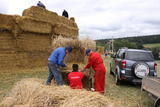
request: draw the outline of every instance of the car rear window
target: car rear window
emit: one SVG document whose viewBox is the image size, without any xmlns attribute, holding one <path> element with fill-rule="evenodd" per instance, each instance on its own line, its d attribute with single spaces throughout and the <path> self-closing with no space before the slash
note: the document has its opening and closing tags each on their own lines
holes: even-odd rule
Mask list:
<svg viewBox="0 0 160 107">
<path fill-rule="evenodd" d="M 132 51 L 128 51 L 126 55 L 126 59 L 135 60 L 140 60 L 149 61 L 153 61 L 154 59 L 154 58 L 151 52 L 146 52 Z"/>
</svg>

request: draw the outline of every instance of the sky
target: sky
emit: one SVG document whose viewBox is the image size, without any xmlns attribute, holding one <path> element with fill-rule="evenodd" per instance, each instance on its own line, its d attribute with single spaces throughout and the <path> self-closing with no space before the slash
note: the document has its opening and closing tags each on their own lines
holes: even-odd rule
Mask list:
<svg viewBox="0 0 160 107">
<path fill-rule="evenodd" d="M 67 10 L 70 17 L 75 17 L 76 23 L 78 24 L 79 30 L 79 34 L 80 38 L 84 38 L 88 36 L 94 40 L 99 39 L 117 38 L 135 36 L 139 36 L 156 34 L 160 34 L 160 0 L 41 0 L 41 2 L 45 5 L 48 10 L 53 11 L 59 14 L 60 16 L 62 13 L 63 9 Z M 32 6 L 36 6 L 38 0 L 0 0 L 0 13 L 3 14 L 14 14 L 21 15 L 24 9 L 28 8 Z"/>
</svg>

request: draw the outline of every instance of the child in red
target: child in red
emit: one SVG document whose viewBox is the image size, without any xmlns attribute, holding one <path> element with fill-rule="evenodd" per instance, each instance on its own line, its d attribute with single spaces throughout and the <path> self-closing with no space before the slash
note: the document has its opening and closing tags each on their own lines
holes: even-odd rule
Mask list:
<svg viewBox="0 0 160 107">
<path fill-rule="evenodd" d="M 82 89 L 83 87 L 82 80 L 84 76 L 84 74 L 78 70 L 78 65 L 77 64 L 73 64 L 72 67 L 73 71 L 72 72 L 68 74 L 68 79 L 70 83 L 70 87 L 74 89 Z"/>
</svg>

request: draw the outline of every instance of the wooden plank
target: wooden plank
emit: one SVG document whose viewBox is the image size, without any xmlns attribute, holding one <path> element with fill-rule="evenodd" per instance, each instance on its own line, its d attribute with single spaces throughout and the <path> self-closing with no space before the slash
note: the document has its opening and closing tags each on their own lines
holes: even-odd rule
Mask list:
<svg viewBox="0 0 160 107">
<path fill-rule="evenodd" d="M 143 89 L 157 97 L 160 97 L 160 77 L 145 77 L 144 79 L 143 77 L 142 84 L 142 89 Z"/>
</svg>

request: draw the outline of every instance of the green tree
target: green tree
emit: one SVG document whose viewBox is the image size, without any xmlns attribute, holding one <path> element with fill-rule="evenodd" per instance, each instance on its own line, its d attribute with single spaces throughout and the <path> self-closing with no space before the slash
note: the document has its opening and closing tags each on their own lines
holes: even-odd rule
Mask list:
<svg viewBox="0 0 160 107">
<path fill-rule="evenodd" d="M 125 47 L 135 49 L 142 49 L 143 47 L 144 46 L 140 43 L 132 42 L 130 42 L 126 39 L 120 39 L 122 40 L 118 39 L 114 41 L 114 50 L 116 51 L 121 48 Z"/>
</svg>

